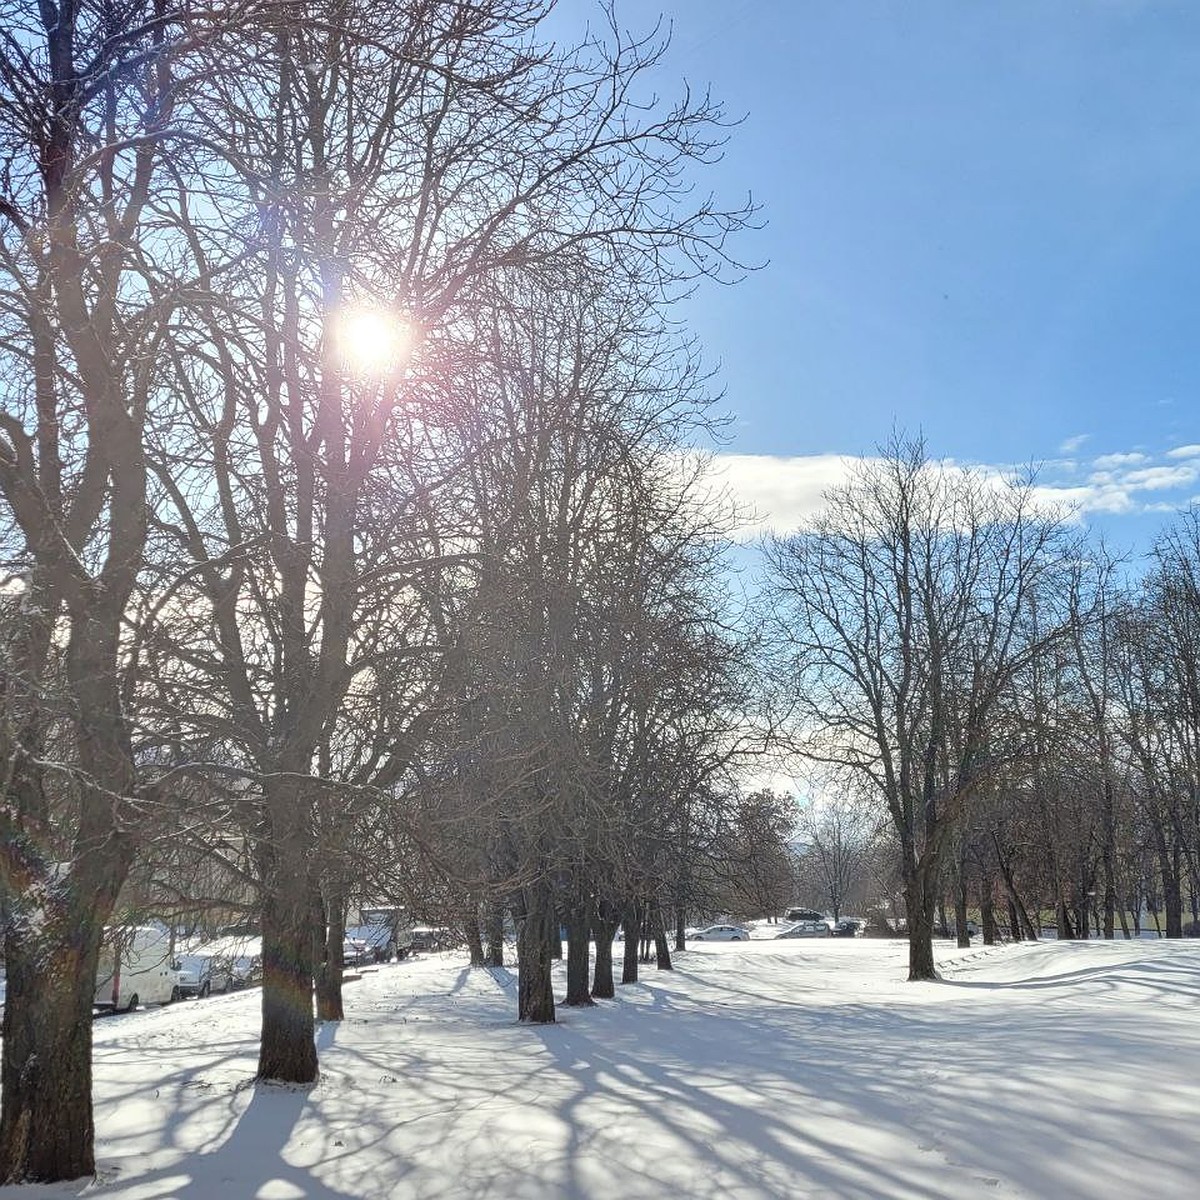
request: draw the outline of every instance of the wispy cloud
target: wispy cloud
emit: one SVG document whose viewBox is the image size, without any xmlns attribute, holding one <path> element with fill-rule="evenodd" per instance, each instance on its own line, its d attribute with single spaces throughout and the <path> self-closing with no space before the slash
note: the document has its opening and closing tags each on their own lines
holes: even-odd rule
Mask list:
<svg viewBox="0 0 1200 1200">
<path fill-rule="evenodd" d="M 1183 459 L 1196 458 L 1200 459 L 1200 444 L 1189 444 L 1170 449 L 1165 456 L 1172 459 Z"/>
<path fill-rule="evenodd" d="M 1083 433 L 1075 435 L 1064 440 L 1059 447 L 1059 452 L 1068 455 L 1075 454 L 1089 439 L 1091 435 L 1087 433 Z"/>
</svg>

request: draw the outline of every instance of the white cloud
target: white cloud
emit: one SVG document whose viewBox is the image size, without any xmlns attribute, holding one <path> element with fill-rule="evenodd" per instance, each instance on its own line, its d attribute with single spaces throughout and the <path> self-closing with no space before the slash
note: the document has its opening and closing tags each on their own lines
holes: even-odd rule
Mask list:
<svg viewBox="0 0 1200 1200">
<path fill-rule="evenodd" d="M 768 531 L 789 532 L 801 526 L 821 511 L 826 491 L 846 482 L 861 458 L 828 454 L 789 457 L 769 455 L 717 454 L 712 458 L 713 478 L 745 512 L 736 536 L 747 540 Z M 1057 510 L 1079 520 L 1089 514 L 1119 515 L 1171 511 L 1186 505 L 1187 497 L 1149 496 L 1145 494 L 1192 490 L 1200 476 L 1200 462 L 1157 462 L 1142 452 L 1131 451 L 1100 456 L 1093 461 L 1094 470 L 1083 484 L 1069 480 L 1072 464 L 1059 459 L 1047 463 L 1032 493 L 1036 504 L 1046 510 Z M 1004 467 L 979 465 L 975 466 L 996 489 L 1007 486 L 1014 472 Z M 944 472 L 963 470 L 963 465 L 946 458 L 939 465 Z M 1166 457 L 1177 459 L 1187 456 L 1175 450 Z M 1200 459 L 1200 446 L 1179 449 L 1194 450 Z"/>
<path fill-rule="evenodd" d="M 716 454 L 712 461 L 712 475 L 747 512 L 739 526 L 738 537 L 749 539 L 767 531 L 788 532 L 808 521 L 822 509 L 825 492 L 847 481 L 858 459 L 836 455 L 817 455 L 788 457 L 764 455 Z"/>
<path fill-rule="evenodd" d="M 1125 472 L 1120 478 L 1122 485 L 1133 490 L 1170 490 L 1190 485 L 1200 478 L 1200 469 L 1190 465 L 1181 466 L 1159 466 Z"/>
<path fill-rule="evenodd" d="M 1066 455 L 1075 454 L 1090 437 L 1090 434 L 1084 433 L 1075 435 L 1064 440 L 1060 445 L 1059 452 Z"/>
<path fill-rule="evenodd" d="M 1200 458 L 1200 444 L 1189 444 L 1177 447 L 1167 451 L 1166 457 L 1171 459 L 1192 458 Z"/>
<path fill-rule="evenodd" d="M 1140 452 L 1129 452 L 1125 453 L 1116 453 L 1099 456 L 1092 460 L 1092 466 L 1098 470 L 1109 470 L 1129 466 L 1137 466 L 1151 461 L 1149 456 Z"/>
</svg>

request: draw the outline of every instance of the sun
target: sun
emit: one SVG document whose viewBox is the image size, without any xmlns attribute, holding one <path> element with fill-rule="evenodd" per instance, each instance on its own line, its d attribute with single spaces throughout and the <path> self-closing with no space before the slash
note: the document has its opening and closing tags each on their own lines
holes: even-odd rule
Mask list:
<svg viewBox="0 0 1200 1200">
<path fill-rule="evenodd" d="M 386 375 L 395 369 L 406 357 L 411 344 L 411 330 L 408 323 L 391 311 L 384 308 L 362 306 L 344 309 L 333 324 L 338 356 L 351 371 L 366 375 Z"/>
</svg>

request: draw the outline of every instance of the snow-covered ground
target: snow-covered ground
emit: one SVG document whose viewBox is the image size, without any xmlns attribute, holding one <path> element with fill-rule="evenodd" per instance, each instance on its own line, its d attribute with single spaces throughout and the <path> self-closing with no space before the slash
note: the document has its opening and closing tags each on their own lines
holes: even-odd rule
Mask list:
<svg viewBox="0 0 1200 1200">
<path fill-rule="evenodd" d="M 347 1021 L 320 1029 L 322 1079 L 301 1091 L 252 1087 L 259 993 L 239 993 L 96 1022 L 97 1153 L 102 1176 L 86 1195 L 123 1200 L 345 1200 L 349 1198 L 519 1198 L 762 1197 L 913 1198 L 1027 1197 L 1047 1200 L 1193 1197 L 1200 1174 L 1200 944 L 1163 942 L 1067 943 L 940 951 L 943 983 L 905 984 L 903 943 L 862 940 L 755 941 L 744 944 L 707 944 L 679 956 L 673 974 L 647 969 L 642 982 L 592 1010 L 564 1010 L 556 1027 L 521 1027 L 515 1023 L 515 974 L 469 970 L 452 954 L 382 967 L 346 987 Z M 86 1190 L 77 1186 L 0 1189 L 5 1196 L 60 1200 Z"/>
</svg>

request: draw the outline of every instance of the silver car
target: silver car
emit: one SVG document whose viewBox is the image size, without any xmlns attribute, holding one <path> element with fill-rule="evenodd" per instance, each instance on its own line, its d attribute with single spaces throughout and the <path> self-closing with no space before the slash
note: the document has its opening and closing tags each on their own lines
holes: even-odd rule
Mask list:
<svg viewBox="0 0 1200 1200">
<path fill-rule="evenodd" d="M 750 936 L 749 930 L 741 926 L 734 925 L 718 924 L 699 930 L 694 935 L 694 940 L 703 941 L 738 941 L 749 940 Z"/>
<path fill-rule="evenodd" d="M 830 926 L 825 920 L 801 920 L 776 934 L 776 939 L 791 938 L 824 937 L 830 936 Z"/>
</svg>

